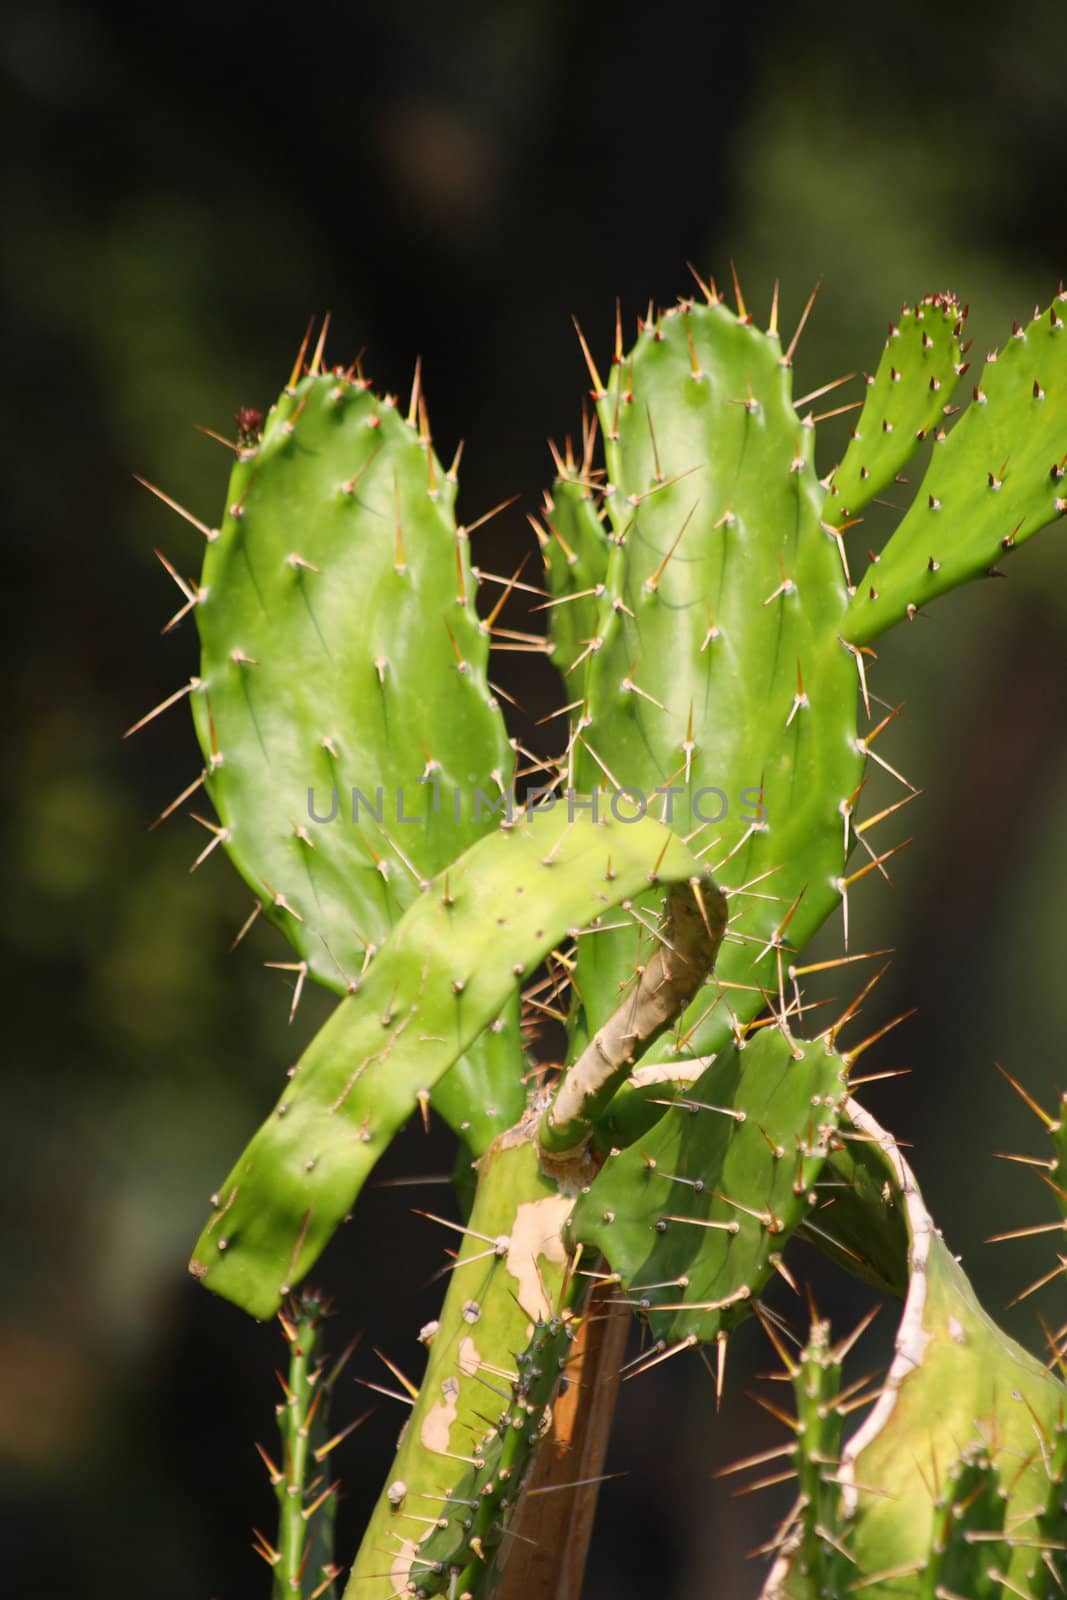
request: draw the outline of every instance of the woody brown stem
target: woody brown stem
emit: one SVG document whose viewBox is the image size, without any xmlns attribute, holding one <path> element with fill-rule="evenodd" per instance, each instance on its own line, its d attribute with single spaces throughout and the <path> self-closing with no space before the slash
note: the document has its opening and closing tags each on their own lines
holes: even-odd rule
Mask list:
<svg viewBox="0 0 1067 1600">
<path fill-rule="evenodd" d="M 589 1141 L 595 1117 L 624 1081 L 640 1053 L 668 1027 L 700 987 L 713 965 L 725 930 L 727 915 L 725 896 L 709 879 L 675 887 L 670 893 L 666 928 L 657 935 L 657 948 L 648 962 L 638 970 L 637 982 L 632 992 L 597 1031 L 579 1058 L 567 1070 L 541 1123 L 538 1137 L 542 1152 L 556 1162 L 580 1158 Z"/>
</svg>

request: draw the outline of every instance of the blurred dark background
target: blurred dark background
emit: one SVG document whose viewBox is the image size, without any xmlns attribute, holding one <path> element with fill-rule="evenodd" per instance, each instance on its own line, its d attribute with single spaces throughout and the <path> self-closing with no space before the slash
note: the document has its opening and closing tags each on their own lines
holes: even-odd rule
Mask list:
<svg viewBox="0 0 1067 1600">
<path fill-rule="evenodd" d="M 184 707 L 124 746 L 121 731 L 195 670 L 193 629 L 158 635 L 181 599 L 152 553 L 158 545 L 184 574 L 197 571 L 200 538 L 133 483 L 138 470 L 213 522 L 224 493 L 228 456 L 193 424 L 229 433 L 238 405 L 266 407 L 286 377 L 309 314 L 332 309 L 331 357 L 365 356 L 376 384 L 405 393 L 419 353 L 441 452 L 467 439 L 460 514 L 468 521 L 517 490 L 523 498 L 482 535 L 475 559 L 501 572 L 533 543 L 525 522 L 551 469 L 544 439 L 574 429 L 585 380 L 570 315 L 606 356 L 617 295 L 625 316 L 689 290 L 686 259 L 728 281 L 731 256 L 760 315 L 780 274 L 787 330 L 819 276 L 824 286 L 798 357 L 797 392 L 877 361 L 887 321 L 903 300 L 949 286 L 971 303 L 976 358 L 1052 292 L 1067 263 L 1061 6 L 971 4 L 962 20 L 909 0 L 894 7 L 565 5 L 559 0 L 286 8 L 273 22 L 245 7 L 101 6 L 11 0 L 3 32 L 6 547 L 9 735 L 4 748 L 7 886 L 0 905 L 7 1061 L 3 1100 L 4 1294 L 0 1317 L 0 1568 L 12 1594 L 254 1600 L 270 1592 L 249 1529 L 270 1526 L 271 1498 L 252 1441 L 271 1443 L 279 1337 L 194 1287 L 184 1268 L 207 1198 L 330 1002 L 310 995 L 288 1031 L 283 947 L 264 931 L 227 955 L 248 899 L 221 853 L 189 877 L 205 835 L 183 814 L 149 835 L 145 826 L 198 770 Z M 875 691 L 906 709 L 881 747 L 924 791 L 893 837 L 917 836 L 886 885 L 869 880 L 853 904 L 857 946 L 898 946 L 898 961 L 866 1011 L 873 1026 L 916 1004 L 920 1014 L 870 1055 L 873 1070 L 912 1069 L 867 1091 L 869 1105 L 909 1141 L 930 1203 L 994 1313 L 1054 1259 L 1054 1243 L 986 1246 L 987 1234 L 1053 1214 L 1032 1174 L 993 1162 L 992 1150 L 1039 1148 L 1038 1128 L 993 1069 L 998 1058 L 1048 1105 L 1067 1076 L 1062 921 L 1067 848 L 1067 552 L 1053 527 L 1011 567 L 1007 581 L 973 586 L 881 644 Z M 770 1354 L 754 1327 L 734 1340 L 728 1401 L 716 1419 L 709 1376 L 689 1357 L 626 1386 L 608 1466 L 630 1475 L 604 1489 L 587 1596 L 750 1597 L 761 1573 L 743 1554 L 770 1536 L 780 1500 L 730 1497 L 713 1468 L 781 1437 L 743 1394 Z M 354 1372 L 381 1377 L 371 1344 L 418 1372 L 415 1331 L 435 1310 L 441 1238 L 409 1209 L 445 1191 L 374 1188 L 320 1274 L 337 1298 L 337 1345 L 366 1328 Z M 348 1559 L 402 1417 L 387 1400 L 342 1451 L 341 1555 Z M 448 1140 L 408 1130 L 382 1177 L 445 1172 Z M 498 669 L 535 716 L 558 696 L 548 667 L 518 656 Z M 842 1332 L 872 1301 L 798 1250 Z M 885 1356 L 893 1329 L 888 1311 L 867 1341 L 866 1366 Z M 1003 1316 L 1036 1349 L 1035 1301 Z M 362 1410 L 368 1393 L 349 1380 L 337 1418 Z M 1038 1299 L 1053 1326 L 1065 1319 L 1056 1284 Z M 824 430 L 822 470 L 841 448 L 841 422 Z"/>
</svg>

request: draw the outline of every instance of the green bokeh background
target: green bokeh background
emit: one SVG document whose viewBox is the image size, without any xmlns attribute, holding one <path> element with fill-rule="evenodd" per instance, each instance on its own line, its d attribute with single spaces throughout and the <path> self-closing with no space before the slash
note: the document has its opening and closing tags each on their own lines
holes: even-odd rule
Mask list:
<svg viewBox="0 0 1067 1600">
<path fill-rule="evenodd" d="M 287 978 L 261 965 L 288 955 L 264 929 L 227 955 L 248 899 L 220 853 L 190 878 L 204 833 L 183 815 L 150 834 L 145 826 L 198 770 L 184 707 L 124 746 L 121 731 L 195 670 L 192 629 L 158 637 L 180 598 L 152 553 L 157 545 L 188 575 L 197 571 L 200 539 L 132 482 L 138 470 L 211 521 L 224 495 L 227 455 L 193 424 L 230 432 L 237 405 L 266 406 L 284 379 L 310 312 L 333 311 L 330 351 L 404 393 L 419 353 L 441 452 L 467 439 L 460 512 L 468 520 L 518 490 L 523 498 L 479 537 L 475 560 L 503 573 L 533 544 L 524 521 L 550 471 L 544 439 L 574 430 L 585 379 L 569 316 L 606 356 L 617 294 L 626 317 L 688 289 L 687 258 L 725 280 L 735 259 L 749 304 L 763 309 L 780 274 L 787 330 L 817 277 L 824 283 L 797 361 L 798 392 L 877 361 L 887 321 L 902 300 L 949 286 L 971 303 L 975 359 L 1053 292 L 1067 264 L 1061 8 L 1047 0 L 1017 14 L 984 2 L 953 18 L 912 1 L 893 7 L 564 5 L 561 0 L 293 8 L 270 24 L 249 9 L 13 2 L 3 31 L 6 548 L 5 892 L 0 907 L 6 1055 L 3 1101 L 4 1297 L 0 1312 L 0 1569 L 17 1594 L 254 1600 L 270 1582 L 248 1545 L 271 1505 L 251 1441 L 270 1442 L 277 1338 L 195 1288 L 183 1268 L 208 1196 L 330 1002 L 309 994 L 289 1029 Z M 907 707 L 879 746 L 925 793 L 882 836 L 916 840 L 893 864 L 893 889 L 868 879 L 852 907 L 855 945 L 900 951 L 867 1013 L 874 1025 L 915 1004 L 920 1015 L 870 1054 L 871 1070 L 913 1070 L 868 1092 L 869 1105 L 911 1142 L 929 1203 L 994 1311 L 1054 1260 L 1054 1243 L 990 1247 L 986 1235 L 1052 1214 L 1032 1176 L 992 1161 L 992 1150 L 1039 1148 L 1038 1128 L 993 1070 L 998 1058 L 1048 1104 L 1067 1075 L 1062 903 L 1067 872 L 1067 534 L 1054 526 L 1010 564 L 1007 581 L 974 586 L 880 644 L 875 692 Z M 713 1467 L 779 1438 L 742 1393 L 769 1354 L 756 1331 L 736 1339 L 729 1398 L 717 1422 L 704 1368 L 680 1361 L 626 1387 L 609 1466 L 631 1475 L 605 1490 L 586 1595 L 751 1596 L 760 1570 L 742 1557 L 773 1529 L 772 1496 L 730 1501 Z M 409 1209 L 445 1191 L 375 1189 L 323 1266 L 343 1331 L 369 1330 L 353 1370 L 375 1377 L 372 1343 L 417 1371 L 415 1331 L 434 1311 L 441 1239 Z M 401 1419 L 385 1403 L 343 1451 L 342 1555 L 350 1551 Z M 536 719 L 559 700 L 548 665 L 510 655 L 497 674 Z M 448 1141 L 411 1129 L 388 1164 L 392 1175 L 444 1172 Z M 803 1255 L 841 1327 L 870 1302 Z M 859 531 L 860 548 L 881 543 L 892 514 L 877 511 Z M 847 421 L 826 425 L 820 465 L 834 462 Z M 1033 1301 L 1005 1316 L 1036 1347 Z M 1060 1285 L 1039 1300 L 1054 1327 L 1065 1319 Z M 523 742 L 547 750 L 552 731 L 515 722 Z M 368 1400 L 349 1383 L 339 1421 Z"/>
</svg>

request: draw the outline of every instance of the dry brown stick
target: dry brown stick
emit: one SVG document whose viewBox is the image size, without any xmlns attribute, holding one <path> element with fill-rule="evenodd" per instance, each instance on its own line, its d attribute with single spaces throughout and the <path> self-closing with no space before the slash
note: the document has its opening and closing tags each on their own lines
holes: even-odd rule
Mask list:
<svg viewBox="0 0 1067 1600">
<path fill-rule="evenodd" d="M 670 1024 L 696 992 L 712 968 L 725 930 L 727 917 L 726 899 L 710 879 L 702 884 L 695 878 L 690 884 L 674 886 L 669 896 L 666 929 L 656 934 L 657 948 L 647 963 L 638 968 L 635 989 L 596 1031 L 580 1057 L 566 1071 L 539 1128 L 541 1153 L 556 1163 L 579 1159 L 588 1145 L 595 1117 L 625 1079 L 638 1055 Z"/>
</svg>

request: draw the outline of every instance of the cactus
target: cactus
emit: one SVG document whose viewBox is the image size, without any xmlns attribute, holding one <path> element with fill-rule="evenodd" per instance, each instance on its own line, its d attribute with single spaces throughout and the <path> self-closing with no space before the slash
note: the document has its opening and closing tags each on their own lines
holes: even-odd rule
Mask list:
<svg viewBox="0 0 1067 1600">
<path fill-rule="evenodd" d="M 896 1144 L 854 1101 L 853 1062 L 880 1034 L 846 1050 L 837 1041 L 860 1001 L 814 1039 L 802 1037 L 805 974 L 867 954 L 804 966 L 802 947 L 839 910 L 847 947 L 849 893 L 901 846 L 875 851 L 867 834 L 915 795 L 875 745 L 891 718 L 870 716 L 871 640 L 999 560 L 1064 511 L 1067 369 L 1062 293 L 989 360 L 960 419 L 952 395 L 967 368 L 963 309 L 946 293 L 906 305 L 888 338 L 842 461 L 820 481 L 809 401 L 792 399 L 793 339 L 757 327 L 736 284 L 736 312 L 699 277 L 700 297 L 644 319 L 628 352 L 619 327 L 607 380 L 583 341 L 597 417 L 562 453 L 535 527 L 545 565 L 548 650 L 562 678 L 568 740 L 551 782 L 519 803 L 510 741 L 489 677 L 489 648 L 514 578 L 480 621 L 468 534 L 455 520 L 456 474 L 436 459 L 417 377 L 406 417 L 355 368 L 325 369 L 322 337 L 265 420 L 243 412 L 225 515 L 208 540 L 201 580 L 182 589 L 201 632 L 200 673 L 158 709 L 188 695 L 205 765 L 176 805 L 203 786 L 219 817 L 208 825 L 294 951 L 294 1006 L 309 977 L 343 995 L 223 1185 L 190 1262 L 198 1279 L 259 1318 L 274 1314 L 319 1257 L 392 1137 L 413 1114 L 439 1112 L 461 1140 L 459 1170 L 476 1178 L 462 1237 L 440 1319 L 420 1334 L 428 1357 L 407 1424 L 348 1581 L 346 1600 L 533 1594 L 520 1534 L 567 1375 L 608 1292 L 652 1333 L 637 1372 L 697 1345 L 714 1344 L 721 1391 L 729 1334 L 755 1312 L 771 1335 L 796 1389 L 797 1504 L 775 1541 L 766 1600 L 841 1595 L 862 1584 L 875 1596 L 1048 1596 L 1064 1579 L 1065 1387 L 992 1323 L 942 1241 Z M 819 1319 L 795 1357 L 760 1299 L 796 1232 L 903 1306 L 896 1357 L 883 1385 L 859 1397 L 841 1378 L 853 1338 L 835 1343 Z M 306 1297 L 284 1323 L 291 1348 L 276 1544 L 257 1536 L 282 1592 L 328 1593 L 338 1571 L 308 1544 L 305 1511 L 333 1496 L 307 1479 L 321 1307 Z M 933 454 L 910 507 L 858 585 L 850 572 L 848 528 L 929 439 Z M 548 958 L 553 1002 L 569 994 L 565 1059 L 541 1086 L 522 1042 L 522 986 Z M 541 1541 L 536 1592 L 551 1593 L 580 1557 L 588 1526 L 563 1506 Z M 901 800 L 861 822 L 857 810 L 871 760 L 902 782 Z M 1058 1143 L 1044 1173 L 1067 1215 L 1059 1123 L 1040 1113 Z M 578 1450 L 596 1485 L 607 1426 Z M 849 1439 L 843 1419 L 868 1401 L 874 1409 Z"/>
<path fill-rule="evenodd" d="M 1063 1558 L 1067 1513 L 1062 1498 L 1067 1387 L 993 1324 L 934 1226 L 912 1173 L 892 1138 L 854 1103 L 847 1117 L 883 1177 L 875 1204 L 892 1209 L 902 1221 L 908 1286 L 892 1365 L 869 1416 L 848 1442 L 822 1460 L 821 1433 L 807 1420 L 812 1408 L 803 1383 L 798 1383 L 797 1469 L 801 1487 L 797 1507 L 781 1534 L 782 1552 L 764 1588 L 764 1600 L 842 1594 L 859 1582 L 877 1600 L 948 1594 L 998 1599 L 1015 1592 L 1038 1598 L 1057 1591 L 1066 1571 Z M 826 1358 L 809 1356 L 796 1370 L 826 1369 Z"/>
<path fill-rule="evenodd" d="M 262 1445 L 256 1445 L 274 1490 L 278 1508 L 278 1543 L 276 1548 L 257 1529 L 254 1549 L 274 1570 L 274 1600 L 285 1600 L 296 1593 L 308 1600 L 333 1600 L 335 1582 L 344 1570 L 333 1561 L 333 1525 L 338 1484 L 320 1469 L 334 1450 L 370 1413 L 357 1417 L 331 1437 L 327 1426 L 332 1395 L 354 1344 L 330 1367 L 314 1358 L 331 1305 L 314 1290 L 304 1290 L 278 1317 L 289 1352 L 288 1374 L 278 1376 L 283 1398 L 277 1407 L 281 1452 L 277 1463 Z"/>
</svg>

